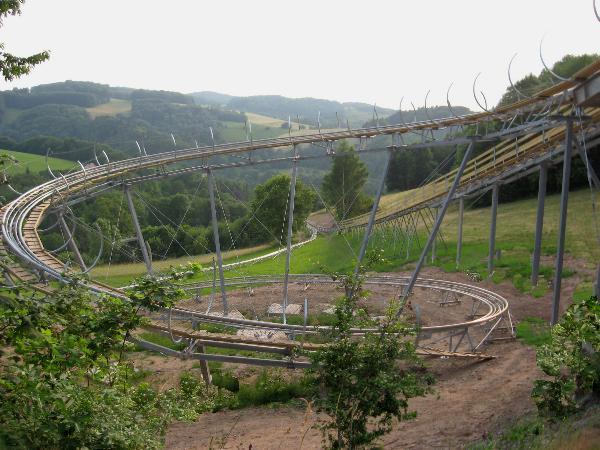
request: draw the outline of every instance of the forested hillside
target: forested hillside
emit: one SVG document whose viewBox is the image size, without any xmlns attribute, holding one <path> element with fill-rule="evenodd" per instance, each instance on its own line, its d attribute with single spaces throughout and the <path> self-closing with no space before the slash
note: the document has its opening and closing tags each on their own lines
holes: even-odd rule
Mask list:
<svg viewBox="0 0 600 450">
<path fill-rule="evenodd" d="M 394 113 L 392 109 L 377 107 L 365 103 L 355 102 L 340 103 L 336 101 L 312 98 L 291 98 L 278 95 L 264 95 L 241 97 L 236 97 L 209 91 L 191 93 L 199 104 L 214 105 L 244 112 L 250 112 L 275 117 L 286 121 L 290 116 L 294 122 L 300 117 L 301 122 L 317 127 L 319 117 L 321 126 L 327 128 L 346 127 L 348 123 L 352 127 L 359 127 L 374 118 L 374 108 L 379 116 L 383 118 Z"/>
<path fill-rule="evenodd" d="M 213 107 L 203 107 L 196 105 L 192 97 L 176 92 L 141 90 L 110 86 L 96 83 L 67 81 L 66 82 L 37 86 L 30 89 L 19 89 L 2 92 L 0 96 L 0 135 L 10 138 L 18 145 L 30 139 L 45 136 L 61 138 L 73 138 L 106 144 L 129 155 L 138 154 L 136 141 L 140 142 L 149 153 L 171 149 L 175 145 L 181 147 L 211 143 L 210 126 L 216 140 L 221 141 L 220 130 L 226 127 L 226 123 L 245 122 L 245 115 Z M 112 115 L 110 107 L 115 104 L 114 99 L 120 100 L 118 109 Z M 44 145 L 44 151 L 51 145 Z"/>
</svg>

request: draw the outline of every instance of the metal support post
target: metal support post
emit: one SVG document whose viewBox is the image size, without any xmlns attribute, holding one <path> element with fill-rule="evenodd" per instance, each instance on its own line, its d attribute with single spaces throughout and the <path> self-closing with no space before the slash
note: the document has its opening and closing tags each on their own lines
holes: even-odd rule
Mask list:
<svg viewBox="0 0 600 450">
<path fill-rule="evenodd" d="M 421 254 L 416 266 L 404 291 L 403 296 L 405 299 L 411 293 L 419 273 L 424 263 L 433 241 L 435 239 L 448 207 L 456 191 L 470 155 L 474 144 L 474 140 L 471 140 L 466 150 L 452 185 L 442 206 L 439 214 Z"/>
<path fill-rule="evenodd" d="M 206 385 L 209 386 L 212 382 L 212 378 L 208 364 L 208 361 L 204 360 L 199 360 L 200 366 L 201 374 Z M 203 345 L 196 345 L 197 353 L 201 353 L 202 354 L 206 353 L 205 346 Z"/>
<path fill-rule="evenodd" d="M 6 270 L 2 270 L 4 279 L 6 283 L 6 286 L 10 287 L 14 287 L 16 285 L 10 276 L 10 275 Z"/>
<path fill-rule="evenodd" d="M 539 270 L 541 250 L 545 203 L 547 180 L 547 174 L 548 168 L 546 164 L 541 164 L 539 167 L 539 172 L 538 195 L 537 210 L 534 249 L 532 259 L 532 267 L 531 282 L 534 287 L 538 284 Z"/>
<path fill-rule="evenodd" d="M 436 255 L 436 243 L 437 239 L 434 239 L 432 243 L 431 256 L 431 263 L 435 263 Z M 436 219 L 436 222 L 439 216 L 439 207 L 436 207 L 435 221 Z"/>
<path fill-rule="evenodd" d="M 218 226 L 214 190 L 214 179 L 211 168 L 207 169 L 209 197 L 210 197 L 211 215 L 215 252 L 217 256 L 217 261 L 219 272 L 221 294 L 223 305 L 223 313 L 226 317 L 229 313 L 225 285 L 222 259 Z"/>
<path fill-rule="evenodd" d="M 552 308 L 551 325 L 557 324 L 559 317 L 560 295 L 561 287 L 565 239 L 567 219 L 568 200 L 570 176 L 573 135 L 573 118 L 569 116 L 566 120 L 565 147 L 563 161 L 563 168 L 562 187 L 560 209 L 560 217 L 558 239 L 556 261 L 553 287 Z"/>
<path fill-rule="evenodd" d="M 462 252 L 463 230 L 463 226 L 464 204 L 464 199 L 462 196 L 459 200 L 458 224 L 457 250 L 456 255 L 456 266 L 458 267 L 461 262 Z"/>
<path fill-rule="evenodd" d="M 66 222 L 62 213 L 60 213 L 58 218 L 60 226 L 64 235 L 67 240 L 69 248 L 73 254 L 75 260 L 80 267 L 83 272 L 87 271 L 87 268 L 79 250 L 68 226 Z"/>
<path fill-rule="evenodd" d="M 294 145 L 293 148 L 294 154 L 294 158 L 292 162 L 292 174 L 290 184 L 290 193 L 288 214 L 287 243 L 286 259 L 285 263 L 284 282 L 283 302 L 282 307 L 282 320 L 285 325 L 287 322 L 286 315 L 286 311 L 288 303 L 288 293 L 289 277 L 291 258 L 291 251 L 293 227 L 295 195 L 297 174 L 297 157 L 298 157 L 296 145 Z"/>
<path fill-rule="evenodd" d="M 497 212 L 498 206 L 499 184 L 494 184 L 492 191 L 491 221 L 490 226 L 489 246 L 488 263 L 488 276 L 492 275 L 494 268 L 495 249 L 496 231 Z"/>
<path fill-rule="evenodd" d="M 124 187 L 124 193 L 126 197 L 132 220 L 134 228 L 143 259 L 147 269 L 147 273 L 152 273 L 152 263 L 149 252 L 142 233 L 135 208 L 131 195 L 129 186 L 125 184 Z"/>
<path fill-rule="evenodd" d="M 378 189 L 371 211 L 359 253 L 354 272 L 355 277 L 358 273 L 367 249 L 369 240 L 374 223 L 381 196 L 385 185 L 385 181 L 389 167 L 392 154 L 391 150 L 388 150 L 388 154 L 386 159 Z"/>
<path fill-rule="evenodd" d="M 596 281 L 594 285 L 594 290 L 593 294 L 600 300 L 600 263 L 597 268 L 596 279 Z"/>
</svg>

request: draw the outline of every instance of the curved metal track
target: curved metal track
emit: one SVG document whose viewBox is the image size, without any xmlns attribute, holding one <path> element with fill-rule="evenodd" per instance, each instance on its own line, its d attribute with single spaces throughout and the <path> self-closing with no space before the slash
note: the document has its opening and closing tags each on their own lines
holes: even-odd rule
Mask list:
<svg viewBox="0 0 600 450">
<path fill-rule="evenodd" d="M 401 136 L 405 133 L 472 125 L 479 129 L 487 123 L 502 121 L 508 125 L 504 131 L 477 137 L 481 141 L 505 139 L 501 143 L 471 161 L 463 179 L 464 188 L 475 185 L 487 177 L 500 175 L 524 160 L 551 151 L 564 134 L 564 125 L 550 116 L 542 120 L 530 120 L 520 126 L 511 127 L 516 117 L 530 117 L 540 115 L 540 111 L 551 111 L 557 103 L 563 107 L 556 112 L 563 112 L 565 105 L 572 107 L 572 89 L 600 72 L 600 60 L 579 72 L 570 80 L 564 81 L 529 98 L 499 109 L 452 118 L 431 120 L 406 124 L 345 130 L 190 148 L 149 155 L 113 162 L 76 172 L 54 179 L 25 192 L 1 211 L 1 232 L 7 247 L 25 265 L 58 280 L 68 280 L 71 275 L 65 272 L 65 265 L 43 248 L 37 232 L 39 224 L 50 208 L 63 205 L 72 198 L 104 184 L 114 182 L 142 170 L 154 168 L 161 168 L 184 161 L 200 160 L 201 164 L 195 169 L 209 169 L 208 161 L 217 156 L 241 154 L 261 149 L 271 149 L 305 144 L 324 143 L 328 145 L 342 139 L 362 139 L 382 135 Z M 447 177 L 434 181 L 419 191 L 411 193 L 401 202 L 381 206 L 377 221 L 384 221 L 436 199 L 448 190 Z M 428 287 L 438 286 L 442 289 L 457 289 L 466 295 L 477 297 L 491 309 L 477 324 L 488 323 L 494 320 L 506 310 L 506 301 L 492 292 L 466 285 L 458 287 L 449 282 L 434 280 L 424 281 L 419 283 L 432 283 Z M 215 317 L 191 311 L 174 310 L 173 311 L 203 320 L 248 327 L 262 327 L 267 325 L 259 322 Z M 93 291 L 122 296 L 123 292 L 95 281 L 85 281 L 86 286 Z M 594 123 L 600 122 L 600 108 L 585 110 Z M 363 217 L 341 224 L 347 228 L 360 226 L 365 222 Z M 269 329 L 278 328 L 293 332 L 295 326 L 269 323 Z M 464 328 L 475 323 L 463 323 L 440 326 L 446 329 Z M 424 147 L 438 145 L 434 141 L 418 144 Z M 466 140 L 462 138 L 455 141 L 454 145 Z M 398 278 L 397 283 L 405 282 Z"/>
</svg>

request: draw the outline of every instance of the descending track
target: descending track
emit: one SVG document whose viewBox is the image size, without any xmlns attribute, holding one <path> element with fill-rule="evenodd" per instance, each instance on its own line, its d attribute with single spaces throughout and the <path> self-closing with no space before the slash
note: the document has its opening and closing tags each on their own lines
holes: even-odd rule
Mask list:
<svg viewBox="0 0 600 450">
<path fill-rule="evenodd" d="M 73 274 L 65 268 L 65 264 L 45 250 L 40 240 L 37 229 L 43 218 L 55 208 L 70 204 L 119 186 L 194 170 L 206 170 L 291 160 L 300 161 L 305 158 L 301 153 L 291 158 L 278 157 L 260 161 L 250 159 L 254 150 L 274 149 L 305 144 L 321 144 L 329 150 L 319 157 L 327 157 L 334 154 L 333 143 L 345 139 L 363 139 L 383 135 L 392 136 L 393 144 L 390 151 L 403 151 L 441 145 L 457 145 L 473 142 L 489 143 L 491 149 L 470 160 L 460 182 L 460 192 L 468 193 L 484 189 L 495 180 L 521 176 L 545 159 L 560 159 L 560 149 L 565 133 L 564 117 L 574 113 L 576 104 L 574 90 L 600 73 L 600 61 L 576 73 L 573 77 L 522 101 L 495 110 L 444 119 L 423 121 L 408 124 L 362 128 L 191 148 L 166 152 L 102 164 L 51 180 L 28 191 L 0 210 L 1 230 L 5 247 L 30 272 L 11 267 L 18 279 L 26 280 L 29 273 L 37 271 L 52 279 L 68 280 Z M 437 201 L 447 193 L 455 172 L 451 172 L 420 188 L 398 194 L 390 201 L 381 205 L 376 216 L 377 222 L 384 222 Z M 506 301 L 492 292 L 471 286 L 453 287 L 438 280 L 418 280 L 424 288 L 459 289 L 461 293 L 478 299 L 489 307 L 489 311 L 474 322 L 443 325 L 445 331 L 496 323 L 506 311 Z M 193 311 L 174 309 L 173 313 L 196 320 L 245 327 L 279 329 L 289 332 L 298 331 L 295 326 L 212 316 Z M 407 133 L 423 133 L 434 130 L 456 131 L 470 126 L 478 130 L 477 135 L 466 137 L 461 134 L 441 142 L 424 140 L 418 144 L 400 145 L 401 136 Z M 585 108 L 574 122 L 574 131 L 586 133 L 596 130 L 600 121 L 600 108 Z M 92 280 L 84 282 L 90 290 L 122 296 L 122 291 Z M 210 159 L 226 155 L 249 155 L 241 162 L 211 164 Z M 364 215 L 342 222 L 340 227 L 345 229 L 365 226 L 368 217 Z M 200 161 L 197 166 L 170 167 L 185 161 Z M 491 124 L 499 125 L 500 130 L 488 133 L 481 131 Z M 397 279 L 394 283 L 405 284 L 407 280 Z"/>
</svg>

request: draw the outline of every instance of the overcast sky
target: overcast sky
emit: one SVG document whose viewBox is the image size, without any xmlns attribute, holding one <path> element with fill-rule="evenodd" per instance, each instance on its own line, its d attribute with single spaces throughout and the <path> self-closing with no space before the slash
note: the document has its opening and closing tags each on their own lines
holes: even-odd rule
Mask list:
<svg viewBox="0 0 600 450">
<path fill-rule="evenodd" d="M 545 36 L 543 47 L 544 60 L 550 65 L 566 54 L 600 52 L 600 25 L 593 13 L 592 0 L 402 0 L 367 0 L 359 1 L 317 0 L 279 1 L 189 0 L 27 0 L 20 16 L 5 19 L 0 38 L 6 45 L 6 50 L 22 56 L 46 49 L 51 50 L 51 58 L 25 77 L 12 83 L 2 83 L 1 90 L 72 79 L 92 81 L 119 86 L 187 92 L 210 90 L 236 95 L 278 94 L 291 97 L 313 97 L 344 101 L 360 101 L 395 108 L 404 95 L 406 104 L 422 105 L 427 91 L 432 90 L 427 104 L 445 104 L 446 91 L 452 81 L 451 102 L 476 108 L 471 91 L 474 77 L 480 72 L 478 87 L 492 104 L 496 103 L 508 84 L 507 67 L 512 54 L 519 52 L 512 69 L 513 81 L 531 72 L 538 74 L 543 67 L 538 55 L 540 40 Z"/>
</svg>

